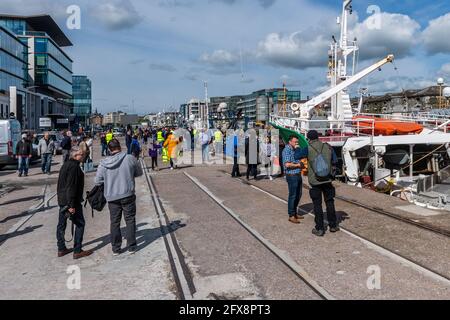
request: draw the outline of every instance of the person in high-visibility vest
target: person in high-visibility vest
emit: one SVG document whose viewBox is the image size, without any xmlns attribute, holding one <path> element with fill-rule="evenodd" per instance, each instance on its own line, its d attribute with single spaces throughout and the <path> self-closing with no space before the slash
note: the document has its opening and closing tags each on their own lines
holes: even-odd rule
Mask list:
<svg viewBox="0 0 450 320">
<path fill-rule="evenodd" d="M 158 130 L 157 135 L 157 140 L 159 144 L 161 147 L 160 151 L 161 153 L 159 154 L 162 154 L 164 141 L 165 141 L 163 134 L 163 132 L 160 128 L 160 130 Z M 164 162 L 164 159 L 163 160 Z"/>
<path fill-rule="evenodd" d="M 107 155 L 110 155 L 110 152 L 108 146 L 110 142 L 114 139 L 114 136 L 111 129 L 110 129 L 106 135 L 105 137 L 107 148 L 106 148 L 107 150 L 106 151 Z"/>
<path fill-rule="evenodd" d="M 221 149 L 222 150 L 223 136 L 222 132 L 220 130 L 216 130 L 214 133 L 214 149 L 213 153 L 215 156 L 218 152 L 220 154 Z"/>
<path fill-rule="evenodd" d="M 106 143 L 109 144 L 114 138 L 114 134 L 113 136 L 112 129 L 111 131 L 110 129 L 106 135 Z"/>
</svg>

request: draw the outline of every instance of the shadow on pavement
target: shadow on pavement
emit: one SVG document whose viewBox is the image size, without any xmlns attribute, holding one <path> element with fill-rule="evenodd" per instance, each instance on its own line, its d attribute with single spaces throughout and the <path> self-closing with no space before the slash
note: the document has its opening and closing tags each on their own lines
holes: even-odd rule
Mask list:
<svg viewBox="0 0 450 320">
<path fill-rule="evenodd" d="M 45 211 L 51 210 L 58 207 L 59 206 L 51 206 L 49 207 L 43 207 L 37 210 L 31 211 L 26 211 L 19 214 L 14 215 L 10 216 L 7 217 L 2 220 L 0 220 L 0 223 L 5 223 L 9 221 L 27 216 Z"/>
<path fill-rule="evenodd" d="M 156 228 L 139 230 L 136 232 L 137 244 L 137 251 L 140 251 L 144 249 L 161 237 L 176 231 L 177 230 L 186 226 L 179 221 L 174 221 L 176 222 L 172 222 L 168 228 L 164 228 L 163 233 L 160 227 Z M 87 247 L 87 246 L 96 244 L 98 245 L 90 250 L 95 251 L 93 252 L 100 250 L 106 246 L 110 245 L 110 234 L 101 237 L 83 244 L 83 247 Z M 141 228 L 149 224 L 146 223 L 142 223 L 137 225 L 137 228 Z M 127 233 L 124 227 L 121 230 L 123 236 Z"/>
<path fill-rule="evenodd" d="M 42 200 L 43 198 L 42 194 L 37 196 L 34 196 L 21 198 L 15 199 L 9 201 L 3 202 L 5 203 L 0 203 L 0 206 L 12 204 L 20 202 L 25 202 L 35 200 Z"/>
<path fill-rule="evenodd" d="M 12 238 L 24 235 L 32 232 L 43 227 L 43 225 L 39 225 L 39 226 L 28 227 L 21 231 L 17 231 L 9 234 L 6 234 L 0 235 L 0 246 L 7 240 Z"/>
</svg>

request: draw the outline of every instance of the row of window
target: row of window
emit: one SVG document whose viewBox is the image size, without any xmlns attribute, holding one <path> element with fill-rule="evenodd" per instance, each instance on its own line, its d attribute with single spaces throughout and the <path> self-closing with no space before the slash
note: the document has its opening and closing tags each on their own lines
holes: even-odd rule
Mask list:
<svg viewBox="0 0 450 320">
<path fill-rule="evenodd" d="M 9 87 L 11 86 L 15 86 L 19 89 L 23 89 L 24 85 L 24 83 L 23 79 L 21 79 L 6 73 L 0 70 L 0 90 L 9 91 Z"/>
<path fill-rule="evenodd" d="M 0 47 L 18 59 L 26 61 L 27 51 L 27 47 L 23 45 L 23 43 L 19 41 L 8 33 L 2 29 L 0 29 Z"/>
<path fill-rule="evenodd" d="M 2 51 L 0 51 L 0 69 L 2 69 L 10 73 L 14 74 L 18 78 L 26 79 L 28 71 L 27 69 L 27 65 L 21 61 L 20 61 L 6 53 Z"/>
<path fill-rule="evenodd" d="M 13 33 L 18 34 L 24 34 L 26 30 L 26 22 L 22 20 L 10 19 L 4 19 L 0 20 L 0 25 L 5 27 L 12 31 Z"/>
<path fill-rule="evenodd" d="M 62 51 L 62 50 L 53 44 L 48 38 L 44 38 L 36 37 L 35 40 L 35 49 L 34 49 L 36 53 L 47 53 L 51 55 L 61 64 L 69 70 L 72 70 L 72 63 L 66 56 Z"/>
<path fill-rule="evenodd" d="M 36 69 L 39 70 L 49 69 L 50 70 L 54 73 L 58 75 L 71 84 L 72 80 L 72 73 L 62 66 L 52 57 L 46 54 L 36 54 L 35 57 L 35 61 Z"/>
<path fill-rule="evenodd" d="M 0 119 L 8 119 L 9 117 L 9 106 L 5 104 L 4 106 L 4 104 L 0 104 Z"/>
<path fill-rule="evenodd" d="M 53 87 L 57 89 L 70 95 L 72 95 L 72 85 L 67 82 L 56 75 L 50 71 L 45 69 L 46 70 L 36 70 L 35 77 L 35 83 L 38 85 L 48 85 Z"/>
<path fill-rule="evenodd" d="M 71 113 L 78 115 L 87 115 L 91 114 L 91 108 L 89 107 L 73 107 Z"/>
</svg>

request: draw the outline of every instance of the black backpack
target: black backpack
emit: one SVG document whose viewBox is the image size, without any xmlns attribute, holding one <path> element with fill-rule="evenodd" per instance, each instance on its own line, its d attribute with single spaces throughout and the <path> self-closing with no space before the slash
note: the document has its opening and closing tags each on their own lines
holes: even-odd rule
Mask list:
<svg viewBox="0 0 450 320">
<path fill-rule="evenodd" d="M 106 205 L 107 202 L 105 197 L 104 196 L 104 186 L 103 184 L 101 185 L 96 185 L 92 190 L 87 192 L 85 205 L 84 205 L 86 208 L 88 201 L 92 209 L 92 216 L 94 216 L 94 210 L 100 212 L 103 210 Z"/>
</svg>

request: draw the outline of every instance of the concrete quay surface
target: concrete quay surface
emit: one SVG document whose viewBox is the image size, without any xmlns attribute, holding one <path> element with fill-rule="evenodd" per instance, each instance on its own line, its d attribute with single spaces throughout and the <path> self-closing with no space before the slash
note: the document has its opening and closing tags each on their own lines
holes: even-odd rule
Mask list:
<svg viewBox="0 0 450 320">
<path fill-rule="evenodd" d="M 345 231 L 319 238 L 310 234 L 315 222 L 309 214 L 312 208 L 308 192 L 304 190 L 300 208 L 306 217 L 299 226 L 287 222 L 287 185 L 283 178 L 270 181 L 262 178 L 257 180 L 233 179 L 229 176 L 231 165 L 209 166 L 182 166 L 175 170 L 169 170 L 168 164 L 161 164 L 160 171 L 147 170 L 148 177 L 156 187 L 156 196 L 170 222 L 170 228 L 162 230 L 146 177 L 137 178 L 136 183 L 138 206 L 137 220 L 139 251 L 134 255 L 124 254 L 113 258 L 109 238 L 109 213 L 107 208 L 92 219 L 89 207 L 85 210 L 86 226 L 84 249 L 94 249 L 94 255 L 76 262 L 71 255 L 61 258 L 56 257 L 56 228 L 58 211 L 55 194 L 60 165 L 56 163 L 51 176 L 42 176 L 38 165 L 30 171 L 30 177 L 18 179 L 13 168 L 0 171 L 0 184 L 14 185 L 16 189 L 0 197 L 0 299 L 143 299 L 166 300 L 180 299 L 180 290 L 174 274 L 173 259 L 182 260 L 188 267 L 184 275 L 192 285 L 192 299 L 248 299 L 315 300 L 324 298 L 251 234 L 226 211 L 224 207 L 235 213 L 249 227 L 260 235 L 280 253 L 299 266 L 324 290 L 336 299 L 450 299 L 450 238 L 375 214 L 364 209 L 337 201 L 336 205 Z M 337 194 L 362 200 L 374 201 L 388 210 L 393 209 L 392 198 L 380 204 L 379 196 L 363 190 L 354 192 L 347 186 L 338 185 Z M 176 241 L 182 255 L 175 257 L 169 255 L 165 242 L 170 234 Z M 86 174 L 86 190 L 92 188 L 95 172 Z M 74 289 L 74 275 L 80 272 L 81 287 Z M 446 225 L 447 217 L 439 214 L 437 224 Z M 96 143 L 94 160 L 97 164 L 101 157 Z M 148 168 L 152 164 L 147 157 L 143 164 Z M 394 206 L 399 207 L 406 204 L 402 201 Z M 434 223 L 433 217 L 427 217 L 427 221 Z M 65 237 L 71 238 L 69 227 Z"/>
</svg>

